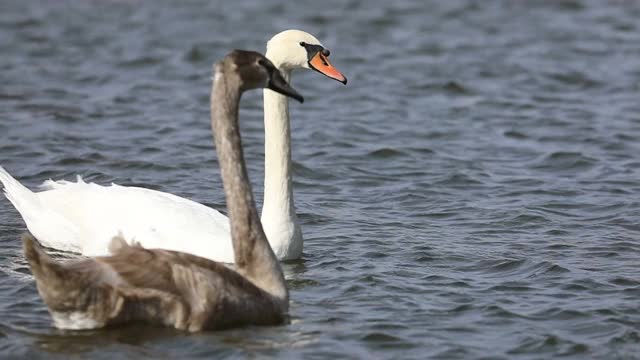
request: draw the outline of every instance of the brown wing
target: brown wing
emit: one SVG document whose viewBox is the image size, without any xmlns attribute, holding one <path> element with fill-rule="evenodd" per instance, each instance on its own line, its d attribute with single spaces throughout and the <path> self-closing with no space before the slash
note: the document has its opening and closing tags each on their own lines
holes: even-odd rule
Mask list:
<svg viewBox="0 0 640 360">
<path fill-rule="evenodd" d="M 107 268 L 119 276 L 128 285 L 132 287 L 157 289 L 174 293 L 179 293 L 175 283 L 172 266 L 181 265 L 188 268 L 201 267 L 214 272 L 225 272 L 226 267 L 213 261 L 190 254 L 158 249 L 146 249 L 137 244 L 129 245 L 119 237 L 112 239 L 110 247 L 113 255 L 93 258 L 84 260 L 84 266 L 77 264 L 83 267 L 92 267 L 85 262 L 95 262 L 101 268 Z"/>
<path fill-rule="evenodd" d="M 197 281 L 200 286 L 220 287 L 241 289 L 255 296 L 262 291 L 249 281 L 235 271 L 220 263 L 204 258 L 186 253 L 157 249 L 146 249 L 137 244 L 129 245 L 121 238 L 117 237 L 112 240 L 111 248 L 113 255 L 93 258 L 98 263 L 111 270 L 132 287 L 157 289 L 185 296 L 184 290 L 189 287 L 185 283 Z M 178 268 L 180 274 L 175 273 Z M 200 292 L 204 291 L 201 287 Z"/>
<path fill-rule="evenodd" d="M 222 264 L 190 254 L 156 249 L 145 249 L 137 245 L 130 246 L 123 242 L 114 251 L 113 256 L 97 258 L 95 262 L 101 264 L 115 273 L 128 284 L 117 289 L 133 288 L 138 291 L 157 290 L 168 295 L 175 295 L 177 302 L 161 294 L 155 294 L 142 301 L 146 304 L 158 304 L 150 309 L 174 308 L 178 309 L 182 303 L 188 306 L 188 323 L 183 324 L 179 316 L 170 319 L 164 318 L 164 322 L 175 323 L 175 327 L 186 326 L 189 331 L 198 331 L 204 328 L 221 328 L 236 324 L 260 323 L 269 324 L 282 322 L 282 312 L 269 295 L 238 273 Z M 145 311 L 143 318 L 153 318 L 152 314 Z M 179 314 L 180 310 L 166 314 Z"/>
<path fill-rule="evenodd" d="M 90 327 L 96 327 L 133 321 L 142 321 L 196 331 L 206 328 L 217 328 L 249 323 L 266 324 L 281 322 L 282 311 L 267 294 L 241 275 L 221 264 L 197 256 L 171 251 L 145 249 L 137 245 L 128 245 L 121 239 L 115 239 L 114 256 L 89 258 L 60 263 L 52 259 L 40 248 L 32 237 L 28 236 L 24 239 L 25 252 L 37 281 L 39 291 L 53 314 L 81 313 L 93 322 Z M 90 325 L 70 324 L 66 322 L 55 325 L 64 328 Z"/>
</svg>

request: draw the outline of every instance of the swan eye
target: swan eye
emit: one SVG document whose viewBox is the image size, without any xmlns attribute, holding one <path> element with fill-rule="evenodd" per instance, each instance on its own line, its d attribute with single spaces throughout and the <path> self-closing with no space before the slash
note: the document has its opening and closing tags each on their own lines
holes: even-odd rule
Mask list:
<svg viewBox="0 0 640 360">
<path fill-rule="evenodd" d="M 322 52 L 323 55 L 327 57 L 331 56 L 330 55 L 330 50 L 326 49 L 323 49 Z"/>
<path fill-rule="evenodd" d="M 307 46 L 306 45 L 306 43 L 304 42 L 300 42 L 299 45 L 303 47 Z"/>
</svg>

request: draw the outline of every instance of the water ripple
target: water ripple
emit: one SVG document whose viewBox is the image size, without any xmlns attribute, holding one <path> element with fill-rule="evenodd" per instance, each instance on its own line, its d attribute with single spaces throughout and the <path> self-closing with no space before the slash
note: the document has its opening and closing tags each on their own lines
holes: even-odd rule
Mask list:
<svg viewBox="0 0 640 360">
<path fill-rule="evenodd" d="M 291 26 L 313 32 L 332 52 L 332 63 L 349 77 L 348 87 L 301 70 L 292 82 L 306 97 L 305 105 L 291 104 L 295 201 L 305 240 L 304 259 L 283 264 L 291 292 L 291 325 L 192 335 L 168 330 L 135 327 L 92 332 L 61 332 L 53 329 L 21 253 L 19 235 L 26 228 L 8 201 L 0 201 L 0 356 L 113 358 L 162 357 L 367 358 L 635 358 L 640 345 L 637 265 L 640 258 L 639 177 L 638 72 L 639 3 L 586 0 L 528 2 L 430 1 L 374 2 L 328 0 L 299 6 L 281 1 L 220 4 L 198 0 L 171 4 L 116 2 L 32 2 L 6 0 L 0 12 L 0 31 L 2 86 L 0 90 L 0 163 L 32 189 L 48 178 L 73 180 L 80 173 L 89 181 L 144 186 L 183 195 L 224 211 L 224 199 L 211 141 L 208 98 L 211 64 L 232 48 L 264 49 L 268 36 Z M 249 171 L 259 203 L 262 197 L 264 144 L 260 93 L 244 95 L 241 124 Z"/>
</svg>

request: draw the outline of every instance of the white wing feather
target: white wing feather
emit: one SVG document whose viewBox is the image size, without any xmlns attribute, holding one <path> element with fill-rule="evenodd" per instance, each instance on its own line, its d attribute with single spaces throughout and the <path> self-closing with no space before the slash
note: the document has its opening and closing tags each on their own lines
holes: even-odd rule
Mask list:
<svg viewBox="0 0 640 360">
<path fill-rule="evenodd" d="M 233 254 L 228 218 L 219 212 L 196 202 L 163 192 L 137 187 L 126 187 L 117 185 L 103 186 L 93 183 L 86 183 L 79 178 L 77 182 L 47 180 L 43 185 L 44 191 L 32 192 L 23 186 L 0 167 L 0 180 L 5 188 L 5 194 L 22 216 L 29 230 L 45 246 L 68 251 L 73 251 L 89 256 L 107 255 L 109 243 L 114 236 L 120 232 L 128 243 L 135 241 L 147 248 L 160 248 L 185 252 L 223 262 L 233 262 Z"/>
</svg>

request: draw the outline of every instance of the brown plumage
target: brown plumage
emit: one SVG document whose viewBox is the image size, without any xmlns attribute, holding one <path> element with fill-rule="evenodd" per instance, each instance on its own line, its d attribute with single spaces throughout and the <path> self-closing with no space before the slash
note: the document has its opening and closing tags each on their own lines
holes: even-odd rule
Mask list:
<svg viewBox="0 0 640 360">
<path fill-rule="evenodd" d="M 250 89 L 266 87 L 302 101 L 302 97 L 289 86 L 268 59 L 258 53 L 235 50 L 216 65 L 211 99 L 212 105 L 212 123 L 229 212 L 236 267 L 234 271 L 222 264 L 190 254 L 158 249 L 145 249 L 138 245 L 129 245 L 119 236 L 114 237 L 110 246 L 111 256 L 96 257 L 60 262 L 49 257 L 30 234 L 23 235 L 24 251 L 36 281 L 39 293 L 47 305 L 57 327 L 72 329 L 96 328 L 133 322 L 142 322 L 192 331 L 207 329 L 219 329 L 250 324 L 259 325 L 281 324 L 287 319 L 288 305 L 288 292 L 280 266 L 267 241 L 260 222 L 245 168 L 238 125 L 238 105 L 242 92 Z"/>
</svg>

